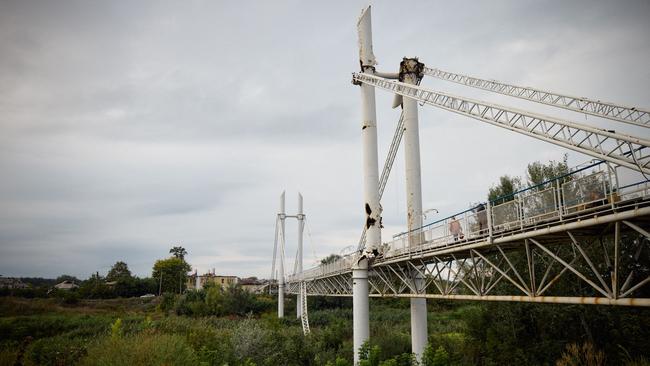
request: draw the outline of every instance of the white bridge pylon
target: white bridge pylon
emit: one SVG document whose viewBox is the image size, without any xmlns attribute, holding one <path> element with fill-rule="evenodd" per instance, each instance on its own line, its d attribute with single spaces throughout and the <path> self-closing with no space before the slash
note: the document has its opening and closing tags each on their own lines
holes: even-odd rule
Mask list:
<svg viewBox="0 0 650 366">
<path fill-rule="evenodd" d="M 285 192 L 282 192 L 280 199 L 280 211 L 277 215 L 275 227 L 275 234 L 271 280 L 276 279 L 278 282 L 278 318 L 284 317 L 285 273 L 285 250 L 286 242 L 285 232 L 286 226 L 284 221 L 288 218 L 295 218 L 298 223 L 297 248 L 296 256 L 294 264 L 294 276 L 303 273 L 303 241 L 305 220 L 306 216 L 303 211 L 303 196 L 298 192 L 298 209 L 296 215 L 287 215 L 285 211 Z M 301 319 L 303 327 L 304 334 L 309 334 L 309 328 L 307 306 L 306 287 L 303 285 L 300 292 L 296 294 L 297 298 L 296 305 L 296 316 Z M 278 254 L 278 242 L 280 245 L 279 273 L 276 273 L 276 265 Z"/>
<path fill-rule="evenodd" d="M 285 280 L 283 268 L 278 291 L 304 296 L 299 305 L 306 320 L 306 296 L 353 296 L 353 341 L 354 363 L 358 364 L 360 346 L 369 339 L 369 297 L 402 297 L 411 299 L 411 349 L 419 361 L 427 341 L 427 299 L 586 304 L 650 307 L 650 297 L 646 294 L 650 276 L 637 269 L 650 260 L 650 233 L 650 140 L 648 135 L 631 136 L 566 120 L 423 88 L 418 84 L 425 75 L 465 85 L 645 128 L 650 128 L 650 114 L 648 110 L 501 83 L 428 68 L 416 58 L 404 58 L 397 73 L 378 72 L 372 45 L 371 13 L 369 7 L 363 10 L 358 21 L 360 72 L 353 74 L 353 84 L 360 86 L 362 105 L 361 139 L 363 156 L 364 226 L 357 252 L 330 263 L 303 270 L 301 261 L 299 270 Z M 430 105 L 591 156 L 599 161 L 567 174 L 519 191 L 500 201 L 495 200 L 423 226 L 417 102 Z M 407 231 L 388 242 L 381 242 L 382 211 L 380 200 L 403 136 L 404 140 L 407 205 Z M 403 110 L 380 178 L 378 163 L 375 87 L 396 94 L 394 107 L 401 105 Z M 644 181 L 620 184 L 618 170 L 630 169 L 643 175 Z M 284 197 L 275 237 L 284 251 Z M 561 277 L 573 276 L 580 285 L 569 292 L 556 285 Z M 308 323 L 303 322 L 303 332 L 308 333 Z M 285 294 L 278 294 L 280 304 Z"/>
</svg>

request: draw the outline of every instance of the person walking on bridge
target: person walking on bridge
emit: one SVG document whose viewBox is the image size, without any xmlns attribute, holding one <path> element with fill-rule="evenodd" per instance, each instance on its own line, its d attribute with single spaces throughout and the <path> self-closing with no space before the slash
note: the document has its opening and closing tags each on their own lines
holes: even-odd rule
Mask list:
<svg viewBox="0 0 650 366">
<path fill-rule="evenodd" d="M 451 233 L 453 236 L 454 242 L 458 241 L 459 238 L 462 239 L 464 238 L 461 225 L 459 221 L 453 216 L 451 220 L 449 225 L 449 229 Z"/>
<path fill-rule="evenodd" d="M 487 227 L 487 214 L 486 210 L 485 205 L 481 203 L 477 206 L 476 210 L 479 227 L 479 235 L 482 235 L 486 233 L 488 228 Z"/>
</svg>

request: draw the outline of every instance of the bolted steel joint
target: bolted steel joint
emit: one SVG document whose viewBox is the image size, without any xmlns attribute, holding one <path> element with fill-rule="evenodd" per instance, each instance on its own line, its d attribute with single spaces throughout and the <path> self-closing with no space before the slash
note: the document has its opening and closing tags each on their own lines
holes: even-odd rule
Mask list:
<svg viewBox="0 0 650 366">
<path fill-rule="evenodd" d="M 406 79 L 409 78 L 417 84 L 419 84 L 424 75 L 425 64 L 420 62 L 417 57 L 413 58 L 404 57 L 400 64 L 399 79 L 400 82 L 405 82 Z"/>
</svg>

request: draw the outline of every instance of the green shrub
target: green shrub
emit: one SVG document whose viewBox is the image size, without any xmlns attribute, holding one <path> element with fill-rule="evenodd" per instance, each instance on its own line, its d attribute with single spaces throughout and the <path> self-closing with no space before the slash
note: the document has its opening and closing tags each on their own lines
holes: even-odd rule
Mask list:
<svg viewBox="0 0 650 366">
<path fill-rule="evenodd" d="M 4 340 L 9 340 L 22 341 L 25 337 L 30 336 L 35 339 L 65 334 L 70 338 L 91 336 L 105 332 L 108 327 L 112 322 L 112 318 L 107 316 L 71 315 L 64 315 L 54 314 L 52 315 L 24 316 L 5 318 L 0 318 L 0 333 Z"/>
<path fill-rule="evenodd" d="M 372 346 L 367 340 L 359 349 L 358 353 L 359 355 L 359 366 L 379 366 L 381 350 L 379 346 Z"/>
<path fill-rule="evenodd" d="M 86 341 L 81 338 L 69 338 L 65 336 L 57 336 L 53 337 L 42 338 L 35 341 L 28 347 L 25 356 L 26 360 L 31 363 L 37 365 L 68 365 L 76 363 L 82 357 L 86 354 Z"/>
<path fill-rule="evenodd" d="M 448 352 L 446 351 L 444 347 L 440 346 L 434 351 L 430 344 L 426 346 L 422 359 L 422 366 L 446 366 L 450 365 L 450 360 Z"/>
<path fill-rule="evenodd" d="M 260 322 L 250 318 L 240 321 L 238 325 L 234 330 L 231 342 L 231 346 L 233 351 L 242 362 L 247 359 L 256 360 L 262 360 L 269 359 L 271 355 L 274 351 L 273 347 L 270 347 L 270 343 L 273 339 L 270 331 L 260 326 Z"/>
<path fill-rule="evenodd" d="M 339 357 L 337 357 L 335 361 L 331 361 L 327 362 L 325 366 L 350 366 L 351 364 L 350 362 L 343 358 Z"/>
<path fill-rule="evenodd" d="M 174 309 L 175 304 L 176 300 L 176 295 L 172 293 L 164 293 L 162 296 L 162 300 L 158 306 L 159 310 L 165 313 L 166 313 Z"/>
<path fill-rule="evenodd" d="M 171 335 L 161 334 L 157 335 L 147 334 L 140 334 L 116 339 L 105 337 L 88 348 L 87 356 L 81 361 L 81 365 L 104 366 L 120 366 L 124 365 L 135 366 L 158 365 L 195 365 L 199 363 L 195 353 L 187 343 L 184 338 L 178 335 Z"/>
</svg>

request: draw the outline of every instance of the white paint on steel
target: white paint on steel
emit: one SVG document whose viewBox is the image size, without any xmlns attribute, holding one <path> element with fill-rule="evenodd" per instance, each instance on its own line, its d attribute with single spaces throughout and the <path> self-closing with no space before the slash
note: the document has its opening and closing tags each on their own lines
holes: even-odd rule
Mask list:
<svg viewBox="0 0 650 366">
<path fill-rule="evenodd" d="M 372 67 L 377 64 L 373 51 L 372 40 L 371 8 L 369 5 L 367 8 L 363 9 L 357 23 L 359 55 L 359 59 L 362 66 Z"/>
<path fill-rule="evenodd" d="M 419 134 L 418 106 L 415 99 L 406 98 L 402 101 L 404 118 L 404 144 L 406 179 L 407 225 L 409 234 L 409 249 L 414 249 L 422 244 L 421 228 L 423 223 L 422 210 L 421 168 Z M 412 351 L 415 355 L 419 363 L 427 343 L 427 315 L 426 298 L 411 298 L 410 303 Z M 402 68 L 409 72 L 404 74 L 405 83 L 416 85 L 419 77 L 414 73 L 419 62 L 415 59 L 404 59 Z M 416 286 L 422 286 L 423 279 L 415 272 L 411 273 Z"/>
<path fill-rule="evenodd" d="M 365 221 L 367 230 L 366 237 L 366 253 L 370 252 L 381 244 L 380 222 L 381 216 L 381 208 L 379 200 L 379 183 L 378 160 L 377 133 L 375 96 L 375 88 L 369 85 L 361 84 L 362 108 L 362 124 L 361 129 L 363 152 L 364 196 L 364 203 Z M 372 64 L 362 64 L 364 73 L 374 74 L 372 66 L 375 62 L 372 52 L 371 17 L 369 6 L 362 14 L 358 22 L 359 32 L 360 55 L 361 61 L 372 60 Z"/>
<path fill-rule="evenodd" d="M 539 103 L 600 117 L 637 126 L 650 128 L 650 110 L 618 105 L 613 103 L 562 94 L 529 87 L 517 86 L 493 80 L 488 80 L 461 74 L 449 72 L 437 69 L 425 68 L 425 74 L 440 79 L 472 87 Z"/>
<path fill-rule="evenodd" d="M 386 159 L 384 165 L 380 178 L 379 185 L 379 199 L 381 200 L 387 182 L 395 159 L 403 136 L 404 128 L 403 118 L 405 114 L 401 113 Z M 364 224 L 361 237 L 359 241 L 357 250 L 360 251 L 364 250 L 366 239 L 366 228 Z"/>
<path fill-rule="evenodd" d="M 279 265 L 278 288 L 278 317 L 283 319 L 284 315 L 285 276 L 284 267 L 285 236 L 285 192 L 281 193 L 280 204 L 280 234 L 281 238 L 280 245 L 280 260 Z"/>
<path fill-rule="evenodd" d="M 414 296 L 425 298 L 455 300 L 488 301 L 522 302 L 543 303 L 568 304 L 603 305 L 630 306 L 635 306 L 650 307 L 650 298 L 618 298 L 618 299 L 602 297 L 549 296 L 536 296 L 532 297 L 528 296 L 492 295 L 479 296 L 473 295 L 451 295 L 429 294 L 415 294 Z M 384 297 L 412 297 L 412 294 L 399 294 L 397 295 L 390 295 Z M 372 297 L 383 297 L 378 294 L 373 294 Z"/>
<path fill-rule="evenodd" d="M 367 240 L 366 254 L 377 248 L 381 243 L 380 221 L 381 211 L 379 200 L 379 185 L 378 158 L 375 95 L 374 86 L 360 84 L 362 103 L 362 130 L 364 197 L 364 211 Z M 359 359 L 358 350 L 369 337 L 369 296 L 368 273 L 368 262 L 365 256 L 354 262 L 352 275 L 353 287 L 353 342 L 354 362 L 357 366 Z M 372 49 L 371 12 L 370 5 L 362 12 L 357 24 L 358 29 L 359 53 L 361 67 L 363 73 L 373 73 L 376 62 Z"/>
<path fill-rule="evenodd" d="M 609 131 L 557 118 L 454 95 L 377 77 L 366 73 L 356 73 L 352 75 L 354 81 L 378 87 L 433 106 L 466 116 L 503 128 L 545 141 L 560 146 L 603 160 L 629 168 L 650 175 L 650 140 Z"/>
</svg>

